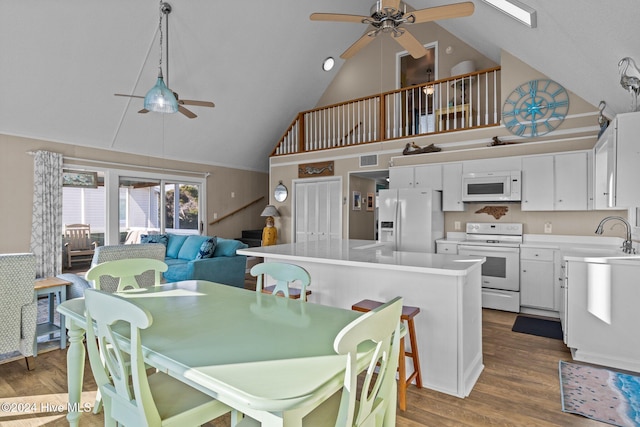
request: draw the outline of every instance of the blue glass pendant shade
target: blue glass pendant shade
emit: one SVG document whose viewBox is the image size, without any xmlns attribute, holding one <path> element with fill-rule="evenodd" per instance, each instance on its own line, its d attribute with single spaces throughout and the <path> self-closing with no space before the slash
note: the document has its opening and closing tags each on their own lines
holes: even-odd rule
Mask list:
<svg viewBox="0 0 640 427">
<path fill-rule="evenodd" d="M 164 113 L 176 113 L 178 110 L 178 103 L 172 91 L 165 85 L 162 74 L 162 70 L 160 69 L 156 85 L 149 90 L 144 99 L 144 108 L 149 111 Z"/>
</svg>

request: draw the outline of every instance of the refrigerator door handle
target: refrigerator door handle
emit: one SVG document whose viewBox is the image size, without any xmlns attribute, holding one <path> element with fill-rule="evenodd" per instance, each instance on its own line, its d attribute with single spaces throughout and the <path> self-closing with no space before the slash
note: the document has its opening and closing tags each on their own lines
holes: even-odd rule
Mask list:
<svg viewBox="0 0 640 427">
<path fill-rule="evenodd" d="M 394 249 L 395 251 L 399 251 L 400 237 L 400 229 L 401 225 L 399 219 L 400 221 L 400 214 L 399 210 L 400 208 L 400 199 L 398 198 L 395 203 L 395 207 L 394 220 L 395 218 L 394 226 L 395 230 L 394 237 Z"/>
</svg>

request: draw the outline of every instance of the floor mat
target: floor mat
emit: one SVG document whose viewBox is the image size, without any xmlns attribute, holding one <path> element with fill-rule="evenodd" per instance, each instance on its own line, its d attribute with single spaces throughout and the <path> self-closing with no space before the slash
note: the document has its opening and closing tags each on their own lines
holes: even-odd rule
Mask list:
<svg viewBox="0 0 640 427">
<path fill-rule="evenodd" d="M 560 322 L 555 320 L 550 320 L 518 315 L 512 328 L 512 331 L 550 338 L 563 340 L 563 334 Z"/>
<path fill-rule="evenodd" d="M 606 369 L 560 361 L 559 365 L 560 383 L 563 412 L 573 413 L 616 426 L 625 427 L 633 427 L 640 426 L 640 377 L 613 371 Z"/>
</svg>

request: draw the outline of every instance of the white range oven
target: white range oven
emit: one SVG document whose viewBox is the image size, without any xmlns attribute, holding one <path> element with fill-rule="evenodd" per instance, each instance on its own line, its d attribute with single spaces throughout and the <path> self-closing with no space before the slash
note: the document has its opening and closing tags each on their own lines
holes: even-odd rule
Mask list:
<svg viewBox="0 0 640 427">
<path fill-rule="evenodd" d="M 458 254 L 480 257 L 484 257 L 486 261 L 482 265 L 482 307 L 514 312 L 520 312 L 520 280 L 519 276 L 520 270 L 520 245 L 522 241 L 522 234 L 523 226 L 519 223 L 466 223 L 466 238 L 458 244 Z"/>
</svg>

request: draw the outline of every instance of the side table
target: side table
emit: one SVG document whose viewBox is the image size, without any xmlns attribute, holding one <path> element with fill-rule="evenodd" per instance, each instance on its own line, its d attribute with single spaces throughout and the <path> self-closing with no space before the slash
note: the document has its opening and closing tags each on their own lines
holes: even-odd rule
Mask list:
<svg viewBox="0 0 640 427">
<path fill-rule="evenodd" d="M 59 304 L 66 301 L 66 286 L 71 284 L 71 282 L 55 277 L 48 277 L 50 278 L 39 279 L 35 281 L 34 288 L 37 296 L 48 295 L 48 322 L 37 324 L 36 331 L 36 342 L 34 342 L 34 356 L 37 356 L 37 337 L 53 333 L 59 330 L 60 334 L 60 349 L 66 349 L 66 332 L 64 320 L 64 316 L 60 314 L 60 325 L 54 324 L 54 297 L 57 297 Z"/>
</svg>

